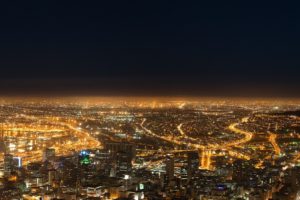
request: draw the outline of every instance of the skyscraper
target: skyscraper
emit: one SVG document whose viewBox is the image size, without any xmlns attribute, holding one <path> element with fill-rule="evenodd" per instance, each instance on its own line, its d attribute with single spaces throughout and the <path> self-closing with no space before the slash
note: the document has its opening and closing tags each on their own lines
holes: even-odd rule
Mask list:
<svg viewBox="0 0 300 200">
<path fill-rule="evenodd" d="M 166 176 L 167 182 L 169 182 L 173 180 L 174 178 L 174 156 L 172 155 L 168 155 L 166 158 L 165 165 L 166 163 Z"/>
<path fill-rule="evenodd" d="M 124 177 L 122 176 L 127 175 L 131 174 L 132 168 L 132 159 L 131 155 L 126 152 L 123 152 L 121 151 L 117 153 L 116 158 L 116 167 L 117 175 L 120 177 Z"/>
<path fill-rule="evenodd" d="M 130 159 L 134 159 L 136 155 L 136 150 L 135 145 L 127 142 L 113 142 L 105 144 L 105 149 L 110 151 L 113 154 L 117 154 L 119 152 L 125 152 L 132 158 Z"/>
<path fill-rule="evenodd" d="M 4 157 L 4 176 L 10 176 L 11 172 L 13 171 L 14 165 L 13 155 L 9 154 L 5 154 Z"/>
<path fill-rule="evenodd" d="M 194 173 L 198 170 L 199 166 L 199 157 L 198 152 L 189 152 L 188 155 L 188 164 L 187 169 L 188 181 L 190 181 L 191 180 Z"/>
</svg>

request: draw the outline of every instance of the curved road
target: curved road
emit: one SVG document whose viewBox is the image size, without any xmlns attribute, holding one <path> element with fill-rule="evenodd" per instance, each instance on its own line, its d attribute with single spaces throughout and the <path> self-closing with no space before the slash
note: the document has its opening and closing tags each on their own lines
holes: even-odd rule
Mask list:
<svg viewBox="0 0 300 200">
<path fill-rule="evenodd" d="M 236 146 L 247 142 L 251 140 L 253 135 L 251 132 L 246 131 L 239 129 L 236 126 L 240 124 L 238 123 L 233 123 L 227 128 L 230 130 L 238 134 L 240 134 L 244 135 L 244 138 L 229 143 L 223 144 L 210 144 L 206 146 L 198 144 L 190 143 L 187 145 L 196 149 L 212 149 L 214 150 L 227 148 L 232 146 Z M 169 137 L 165 136 L 160 136 L 154 133 L 150 130 L 145 127 L 144 124 L 146 120 L 145 117 L 140 125 L 145 132 L 149 135 L 178 145 L 184 145 L 187 143 L 186 142 Z M 186 135 L 182 128 L 183 123 L 182 123 L 177 126 L 177 128 L 183 138 L 195 141 L 196 139 L 190 137 Z M 243 119 L 242 121 L 244 122 L 247 120 Z"/>
</svg>

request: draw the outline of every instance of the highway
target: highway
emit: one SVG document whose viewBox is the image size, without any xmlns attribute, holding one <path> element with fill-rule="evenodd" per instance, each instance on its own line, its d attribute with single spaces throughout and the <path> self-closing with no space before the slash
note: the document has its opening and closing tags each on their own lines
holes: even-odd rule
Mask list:
<svg viewBox="0 0 300 200">
<path fill-rule="evenodd" d="M 202 166 L 203 169 L 210 169 L 211 162 L 210 160 L 213 155 L 212 151 L 215 150 L 222 150 L 226 149 L 227 150 L 229 155 L 231 156 L 240 158 L 248 160 L 250 159 L 250 156 L 244 154 L 236 151 L 232 151 L 231 147 L 240 145 L 244 143 L 248 142 L 252 139 L 253 135 L 253 133 L 239 129 L 237 127 L 240 123 L 233 123 L 228 126 L 228 129 L 234 133 L 243 135 L 244 137 L 241 139 L 226 143 L 222 144 L 214 144 L 202 145 L 198 143 L 192 143 L 195 142 L 199 142 L 199 139 L 192 138 L 188 136 L 187 135 L 182 128 L 183 124 L 184 123 L 178 124 L 177 129 L 180 133 L 179 139 L 163 136 L 156 134 L 144 126 L 145 122 L 146 122 L 146 118 L 144 118 L 141 123 L 140 125 L 147 135 L 153 137 L 172 143 L 176 145 L 187 145 L 193 149 L 203 152 L 202 158 L 200 162 Z M 248 118 L 242 118 L 242 123 L 246 123 L 248 120 Z M 185 142 L 187 141 L 191 141 L 192 142 Z M 181 139 L 185 139 L 186 141 L 185 141 Z M 174 150 L 175 154 L 176 150 Z"/>
<path fill-rule="evenodd" d="M 281 154 L 281 150 L 279 146 L 276 141 L 277 135 L 273 133 L 270 133 L 269 131 L 269 137 L 268 139 L 269 141 L 272 145 L 277 156 L 279 156 Z"/>
</svg>

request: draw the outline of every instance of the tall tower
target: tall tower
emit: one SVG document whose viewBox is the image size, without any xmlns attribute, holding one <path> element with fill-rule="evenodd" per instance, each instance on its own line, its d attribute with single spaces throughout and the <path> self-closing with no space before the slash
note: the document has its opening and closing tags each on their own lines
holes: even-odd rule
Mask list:
<svg viewBox="0 0 300 200">
<path fill-rule="evenodd" d="M 5 154 L 4 157 L 4 176 L 8 177 L 9 175 L 10 177 L 11 171 L 12 173 L 14 167 L 14 163 L 13 156 L 10 154 Z"/>
<path fill-rule="evenodd" d="M 193 175 L 199 168 L 199 156 L 198 152 L 189 152 L 188 155 L 188 164 L 187 169 L 188 181 L 190 181 L 192 179 Z"/>
<path fill-rule="evenodd" d="M 123 177 L 125 175 L 130 175 L 132 171 L 132 159 L 131 155 L 126 152 L 123 152 L 121 151 L 116 154 L 116 170 L 117 174 L 119 177 Z"/>
<path fill-rule="evenodd" d="M 4 132 L 3 123 L 1 123 L 1 135 L 0 133 L 1 140 L 3 140 Z"/>
<path fill-rule="evenodd" d="M 0 154 L 2 151 L 5 155 L 6 153 L 6 146 L 4 140 L 4 130 L 3 123 L 1 123 L 0 139 Z"/>
<path fill-rule="evenodd" d="M 166 177 L 168 182 L 169 182 L 174 179 L 174 157 L 172 155 L 168 155 L 165 162 L 166 166 Z"/>
</svg>

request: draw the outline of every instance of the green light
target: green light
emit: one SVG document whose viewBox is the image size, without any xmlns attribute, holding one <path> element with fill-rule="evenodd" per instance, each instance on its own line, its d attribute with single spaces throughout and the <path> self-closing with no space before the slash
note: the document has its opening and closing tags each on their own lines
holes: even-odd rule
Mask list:
<svg viewBox="0 0 300 200">
<path fill-rule="evenodd" d="M 88 157 L 84 157 L 80 162 L 82 164 L 87 165 L 91 163 L 90 159 Z"/>
<path fill-rule="evenodd" d="M 139 189 L 142 190 L 144 190 L 144 184 L 140 183 L 139 185 Z"/>
</svg>

